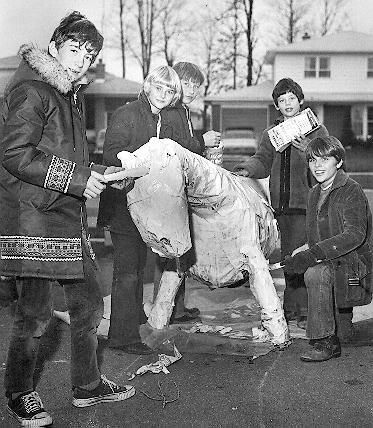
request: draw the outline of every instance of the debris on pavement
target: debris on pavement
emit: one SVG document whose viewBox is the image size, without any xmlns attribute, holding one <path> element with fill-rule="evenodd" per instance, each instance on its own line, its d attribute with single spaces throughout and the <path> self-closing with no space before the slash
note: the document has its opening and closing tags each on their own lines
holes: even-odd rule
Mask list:
<svg viewBox="0 0 373 428">
<path fill-rule="evenodd" d="M 163 354 L 158 355 L 159 359 L 156 362 L 141 366 L 136 372 L 132 374 L 128 380 L 132 380 L 136 375 L 142 375 L 148 372 L 151 372 L 157 374 L 161 372 L 165 374 L 169 374 L 170 373 L 167 368 L 169 365 L 177 361 L 182 358 L 181 354 L 178 350 L 174 344 L 174 356 L 171 356 Z"/>
<path fill-rule="evenodd" d="M 177 401 L 180 397 L 180 391 L 176 383 L 177 382 L 172 381 L 176 390 L 176 397 L 171 399 L 167 399 L 166 395 L 162 389 L 163 382 L 158 381 L 158 387 L 159 393 L 157 394 L 159 398 L 150 396 L 145 392 L 141 390 L 138 391 L 148 398 L 155 401 L 162 401 L 162 408 L 164 409 L 167 404 Z"/>
</svg>

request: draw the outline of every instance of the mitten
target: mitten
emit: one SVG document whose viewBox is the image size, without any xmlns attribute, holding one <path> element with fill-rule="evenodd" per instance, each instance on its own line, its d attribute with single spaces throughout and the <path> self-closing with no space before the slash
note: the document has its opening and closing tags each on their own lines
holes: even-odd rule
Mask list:
<svg viewBox="0 0 373 428">
<path fill-rule="evenodd" d="M 298 253 L 291 257 L 287 257 L 281 262 L 284 272 L 285 273 L 290 275 L 293 274 L 301 274 L 305 272 L 308 268 L 317 264 L 319 260 L 322 260 L 326 258 L 325 255 L 319 246 L 315 245 L 307 250 Z"/>
</svg>

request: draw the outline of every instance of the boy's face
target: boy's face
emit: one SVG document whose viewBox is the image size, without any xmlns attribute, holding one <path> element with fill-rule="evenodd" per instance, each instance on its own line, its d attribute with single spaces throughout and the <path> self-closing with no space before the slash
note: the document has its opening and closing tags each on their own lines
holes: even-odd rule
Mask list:
<svg viewBox="0 0 373 428">
<path fill-rule="evenodd" d="M 277 106 L 275 106 L 276 109 L 280 111 L 283 116 L 285 120 L 290 118 L 294 116 L 299 113 L 302 103 L 303 105 L 303 100 L 300 102 L 295 94 L 291 92 L 288 92 L 284 94 L 279 96 L 277 102 Z"/>
<path fill-rule="evenodd" d="M 157 114 L 164 108 L 170 105 L 172 101 L 175 94 L 175 90 L 161 83 L 154 82 L 149 85 L 149 91 L 147 95 L 151 108 L 153 114 Z"/>
<path fill-rule="evenodd" d="M 182 89 L 182 103 L 187 105 L 194 101 L 196 98 L 201 85 L 195 83 L 191 80 L 186 80 L 182 79 L 181 81 Z"/>
<path fill-rule="evenodd" d="M 334 156 L 325 156 L 321 157 L 314 155 L 308 162 L 310 170 L 312 174 L 319 183 L 322 184 L 322 187 L 325 188 L 333 182 L 334 177 L 338 170 L 343 164 L 343 160 L 338 161 Z"/>
<path fill-rule="evenodd" d="M 73 83 L 77 81 L 84 76 L 90 66 L 93 59 L 93 54 L 87 50 L 87 43 L 80 46 L 78 42 L 69 39 L 65 42 L 57 49 L 55 42 L 51 42 L 49 46 L 49 51 L 52 56 L 57 59 L 62 66 L 67 72 L 72 79 Z"/>
</svg>

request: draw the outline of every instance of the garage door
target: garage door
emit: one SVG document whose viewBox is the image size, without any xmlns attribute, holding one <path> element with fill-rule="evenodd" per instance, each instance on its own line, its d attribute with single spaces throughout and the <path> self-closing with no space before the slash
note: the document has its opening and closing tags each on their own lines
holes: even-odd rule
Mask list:
<svg viewBox="0 0 373 428">
<path fill-rule="evenodd" d="M 249 128 L 253 129 L 257 137 L 260 137 L 261 133 L 267 126 L 267 108 L 226 108 L 222 107 L 222 131 L 224 132 L 226 129 Z"/>
</svg>

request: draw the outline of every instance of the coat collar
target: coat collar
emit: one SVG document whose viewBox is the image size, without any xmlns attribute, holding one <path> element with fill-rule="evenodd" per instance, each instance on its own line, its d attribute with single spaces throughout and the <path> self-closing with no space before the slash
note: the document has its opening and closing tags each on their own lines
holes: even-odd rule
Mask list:
<svg viewBox="0 0 373 428">
<path fill-rule="evenodd" d="M 37 80 L 46 82 L 62 94 L 66 94 L 73 90 L 73 83 L 72 79 L 59 62 L 49 54 L 46 50 L 42 50 L 30 44 L 21 46 L 18 53 L 23 60 L 20 65 L 13 78 L 9 84 L 7 90 L 8 92 L 17 84 L 23 81 L 30 80 Z"/>
<path fill-rule="evenodd" d="M 348 175 L 347 174 L 344 170 L 340 169 L 339 169 L 333 181 L 332 187 L 332 191 L 333 189 L 341 187 L 345 185 L 348 179 Z"/>
</svg>

